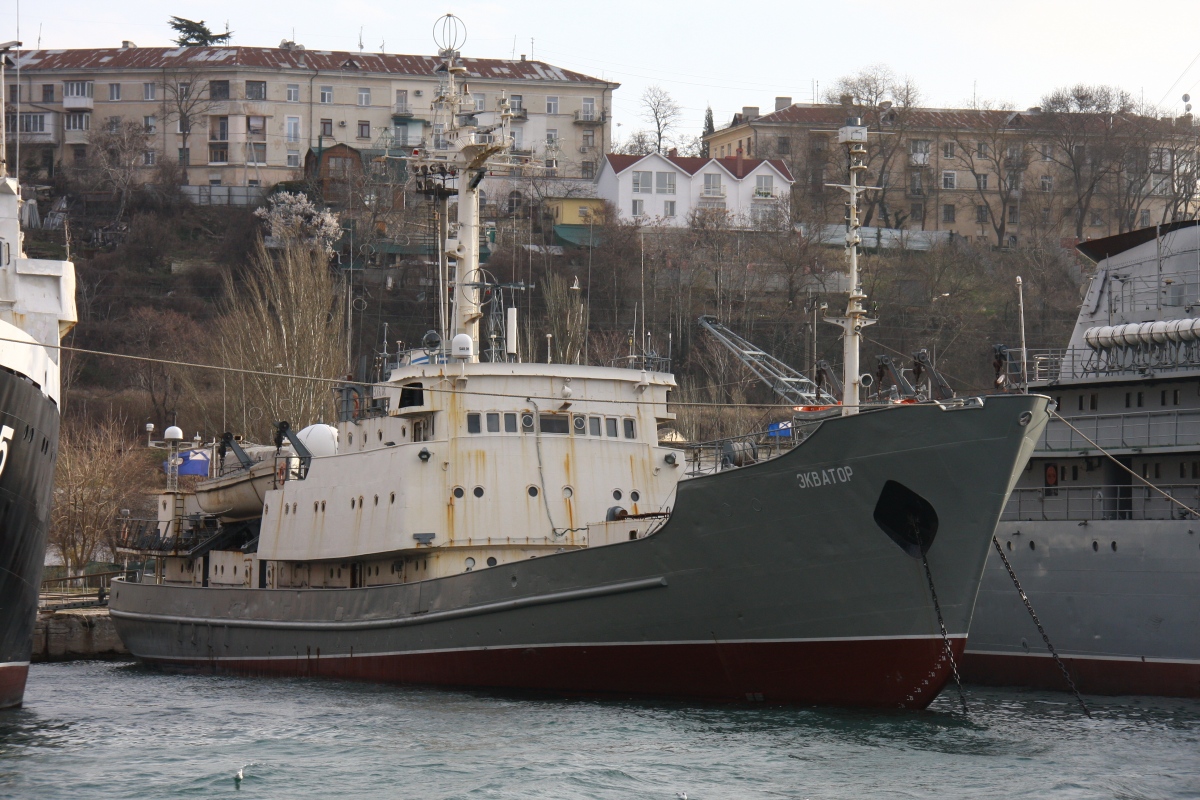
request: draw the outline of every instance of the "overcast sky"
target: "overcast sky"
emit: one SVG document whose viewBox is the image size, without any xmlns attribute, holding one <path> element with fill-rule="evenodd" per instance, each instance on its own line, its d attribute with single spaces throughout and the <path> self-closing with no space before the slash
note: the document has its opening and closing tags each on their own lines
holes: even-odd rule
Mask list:
<svg viewBox="0 0 1200 800">
<path fill-rule="evenodd" d="M 167 4 L 151 0 L 34 2 L 22 0 L 19 37 L 30 47 L 57 48 L 112 47 L 127 38 L 144 47 L 170 44 L 169 14 L 205 20 L 217 31 L 229 23 L 238 45 L 272 46 L 291 38 L 311 49 L 358 50 L 359 40 L 371 52 L 433 54 L 431 27 L 441 13 L 460 15 L 469 30 L 464 56 L 506 58 L 523 55 L 621 83 L 613 108 L 620 139 L 643 125 L 637 100 L 647 85 L 660 84 L 684 107 L 683 130 L 698 134 L 706 106 L 711 105 L 719 128 L 745 105 L 772 110 L 776 95 L 807 103 L 837 79 L 873 64 L 883 64 L 918 83 L 925 106 L 968 107 L 973 99 L 1026 108 L 1054 87 L 1082 82 L 1111 84 L 1182 114 L 1181 94 L 1200 95 L 1200 4 L 1195 0 L 1161 0 L 1144 7 L 1111 0 L 1010 0 L 988 3 L 925 1 L 902 3 L 871 0 L 852 7 L 844 2 L 714 2 L 662 3 L 465 0 L 449 5 L 364 0 L 267 2 L 178 0 Z M 16 38 L 16 0 L 5 0 L 0 39 Z"/>
</svg>

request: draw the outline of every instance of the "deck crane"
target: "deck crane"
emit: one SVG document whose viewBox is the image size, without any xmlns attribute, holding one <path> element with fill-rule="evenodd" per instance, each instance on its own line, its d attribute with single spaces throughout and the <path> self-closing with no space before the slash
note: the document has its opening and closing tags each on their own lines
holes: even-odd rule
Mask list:
<svg viewBox="0 0 1200 800">
<path fill-rule="evenodd" d="M 727 348 L 763 382 L 793 407 L 838 404 L 838 399 L 818 386 L 802 373 L 739 336 L 722 324 L 713 316 L 705 315 L 698 319 L 699 325 Z"/>
</svg>

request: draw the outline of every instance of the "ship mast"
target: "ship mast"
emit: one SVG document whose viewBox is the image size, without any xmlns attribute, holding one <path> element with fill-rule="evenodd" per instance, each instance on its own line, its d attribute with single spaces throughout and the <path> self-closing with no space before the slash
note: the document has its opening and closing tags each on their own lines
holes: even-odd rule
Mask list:
<svg viewBox="0 0 1200 800">
<path fill-rule="evenodd" d="M 861 243 L 858 198 L 861 193 L 878 189 L 858 185 L 858 175 L 867 171 L 866 154 L 867 129 L 858 118 L 849 118 L 846 125 L 838 130 L 838 143 L 847 145 L 849 165 L 849 184 L 828 184 L 832 188 L 841 188 L 850 196 L 847 205 L 846 253 L 848 264 L 848 301 L 844 317 L 825 317 L 826 321 L 837 325 L 843 329 L 843 387 L 842 416 L 850 416 L 859 413 L 860 391 L 863 381 L 860 370 L 861 329 L 877 321 L 866 317 L 866 312 L 861 303 L 866 297 L 859 282 L 858 267 L 858 247 Z"/>
<path fill-rule="evenodd" d="M 479 361 L 479 321 L 482 316 L 479 297 L 479 185 L 486 174 L 491 158 L 509 148 L 508 124 L 512 114 L 506 97 L 498 101 L 497 125 L 477 126 L 459 50 L 466 40 L 466 28 L 454 14 L 446 14 L 434 25 L 434 37 L 443 63 L 437 69 L 444 79 L 433 104 L 435 126 L 432 142 L 424 142 L 412 152 L 408 165 L 423 192 L 437 197 L 441 219 L 446 219 L 450 195 L 458 194 L 458 223 L 444 241 L 444 252 L 454 263 L 452 337 L 464 334 L 471 337 L 472 347 L 471 362 Z"/>
</svg>

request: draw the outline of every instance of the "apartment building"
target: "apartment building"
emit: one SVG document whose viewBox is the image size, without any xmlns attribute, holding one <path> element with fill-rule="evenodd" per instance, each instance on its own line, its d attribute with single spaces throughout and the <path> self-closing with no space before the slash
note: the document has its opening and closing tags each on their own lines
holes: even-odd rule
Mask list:
<svg viewBox="0 0 1200 800">
<path fill-rule="evenodd" d="M 1176 120 L 1079 114 L 1049 114 L 1036 107 L 1025 110 L 899 108 L 885 102 L 877 108 L 858 108 L 847 98 L 845 104 L 799 104 L 780 96 L 773 112 L 761 114 L 758 107 L 746 107 L 725 127 L 705 137 L 711 154 L 721 159 L 736 155 L 783 160 L 798 177 L 796 198 L 811 222 L 838 223 L 844 215 L 842 194 L 825 185 L 845 181 L 845 155 L 835 142 L 834 132 L 854 116 L 876 133 L 868 145 L 868 184 L 883 188 L 864 197 L 864 224 L 903 229 L 949 232 L 1006 247 L 1035 236 L 1058 236 L 1065 240 L 1096 238 L 1196 214 L 1198 129 L 1190 116 Z"/>
<path fill-rule="evenodd" d="M 440 86 L 439 57 L 310 50 L 286 41 L 279 47 L 137 47 L 126 41 L 121 48 L 31 51 L 20 54 L 19 71 L 9 70 L 6 126 L 21 139 L 21 162 L 48 175 L 60 165 L 86 164 L 96 127 L 117 128 L 132 119 L 146 132 L 142 166 L 149 170 L 164 159 L 181 164 L 191 185 L 265 186 L 299 177 L 308 156 L 339 144 L 357 150 L 412 146 L 424 142 L 435 146 L 440 132 L 431 108 Z M 502 95 L 517 114 L 511 125 L 517 151 L 550 160 L 549 167 L 564 177 L 593 178 L 611 141 L 610 104 L 617 84 L 521 57 L 517 60 L 461 59 L 479 124 L 494 122 Z M 19 92 L 20 114 L 14 112 Z"/>
<path fill-rule="evenodd" d="M 711 158 L 681 157 L 672 153 L 666 155 L 655 153 L 643 156 L 607 154 L 596 180 L 596 194 L 616 207 L 618 219 L 674 226 L 687 226 L 696 212 L 718 212 L 736 227 L 752 227 L 787 209 L 793 181 L 791 172 L 783 161 L 740 157 Z"/>
</svg>

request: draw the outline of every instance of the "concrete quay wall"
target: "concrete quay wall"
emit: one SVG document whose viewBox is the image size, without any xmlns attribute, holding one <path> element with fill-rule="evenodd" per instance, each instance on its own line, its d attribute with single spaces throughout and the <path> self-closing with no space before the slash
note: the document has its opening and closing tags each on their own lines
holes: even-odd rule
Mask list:
<svg viewBox="0 0 1200 800">
<path fill-rule="evenodd" d="M 78 660 L 115 657 L 128 654 L 116 632 L 107 608 L 83 608 L 40 612 L 34 630 L 32 656 L 33 662 Z"/>
</svg>

